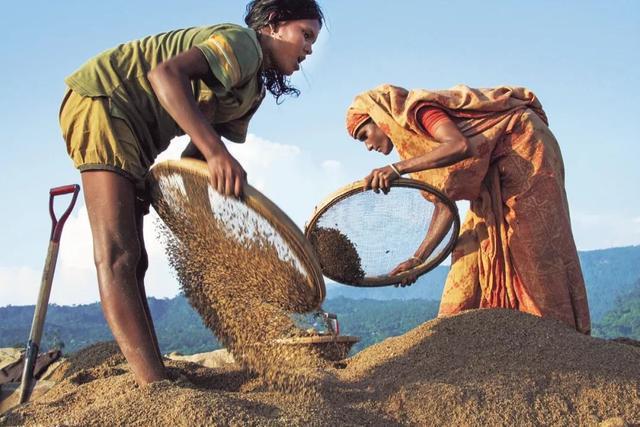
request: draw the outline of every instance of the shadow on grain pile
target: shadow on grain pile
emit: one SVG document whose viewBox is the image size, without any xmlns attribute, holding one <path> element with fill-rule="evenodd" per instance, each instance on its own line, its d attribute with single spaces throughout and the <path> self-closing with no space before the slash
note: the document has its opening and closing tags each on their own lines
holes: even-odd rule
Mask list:
<svg viewBox="0 0 640 427">
<path fill-rule="evenodd" d="M 75 370 L 41 398 L 10 413 L 2 422 L 10 425 L 23 423 L 80 425 L 99 424 L 158 424 L 351 425 L 358 424 L 381 425 L 577 425 L 631 425 L 640 423 L 640 349 L 633 346 L 584 336 L 555 321 L 543 319 L 510 310 L 474 310 L 456 316 L 430 321 L 402 335 L 370 347 L 348 360 L 344 369 L 325 368 L 335 374 L 324 379 L 318 396 L 266 390 L 253 374 L 241 368 L 210 369 L 183 362 L 168 362 L 170 371 L 177 381 L 166 381 L 145 387 L 137 387 L 125 363 L 105 368 L 115 358 L 109 357 L 96 367 Z M 76 381 L 80 377 L 91 380 L 86 382 Z"/>
</svg>

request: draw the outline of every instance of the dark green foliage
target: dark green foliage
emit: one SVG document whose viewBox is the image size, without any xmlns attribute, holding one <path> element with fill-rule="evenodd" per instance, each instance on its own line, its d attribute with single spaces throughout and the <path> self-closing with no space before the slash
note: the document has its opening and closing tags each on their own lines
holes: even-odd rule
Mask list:
<svg viewBox="0 0 640 427">
<path fill-rule="evenodd" d="M 640 279 L 635 284 L 632 291 L 622 297 L 618 298 L 614 309 L 605 314 L 600 322 L 594 325 L 593 334 L 600 337 L 607 338 L 628 337 L 636 340 L 640 340 Z"/>
<path fill-rule="evenodd" d="M 113 339 L 111 334 L 106 325 L 99 304 L 73 306 L 61 306 L 53 304 L 48 307 L 45 325 L 41 342 L 41 348 L 46 349 L 64 346 L 65 351 L 73 351 L 91 344 L 95 342 Z M 22 347 L 26 345 L 29 336 L 35 306 L 9 306 L 0 308 L 0 347 L 17 344 Z"/>
</svg>

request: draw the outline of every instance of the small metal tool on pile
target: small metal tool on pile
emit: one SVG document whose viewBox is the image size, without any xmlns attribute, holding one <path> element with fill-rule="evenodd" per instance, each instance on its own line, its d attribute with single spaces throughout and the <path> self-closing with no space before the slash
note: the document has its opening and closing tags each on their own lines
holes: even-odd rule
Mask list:
<svg viewBox="0 0 640 427">
<path fill-rule="evenodd" d="M 328 332 L 333 336 L 338 336 L 340 332 L 339 322 L 336 314 L 322 311 L 318 313 L 324 322 Z"/>
<path fill-rule="evenodd" d="M 340 335 L 340 326 L 337 315 L 333 313 L 326 312 L 321 309 L 312 315 L 316 320 L 312 327 L 305 330 L 305 336 L 301 336 L 278 340 L 280 343 L 294 345 L 303 345 L 308 346 L 315 350 L 325 359 L 331 361 L 339 361 L 345 359 L 348 355 L 353 345 L 360 341 L 360 337 Z"/>
</svg>

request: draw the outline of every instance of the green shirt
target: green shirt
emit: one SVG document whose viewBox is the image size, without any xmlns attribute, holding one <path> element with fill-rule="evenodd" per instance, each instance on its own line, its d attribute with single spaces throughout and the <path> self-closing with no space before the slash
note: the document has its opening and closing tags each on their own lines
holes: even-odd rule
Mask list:
<svg viewBox="0 0 640 427">
<path fill-rule="evenodd" d="M 262 52 L 254 30 L 231 24 L 222 24 L 213 26 L 176 30 L 122 44 L 104 52 L 90 60 L 65 80 L 68 86 L 78 94 L 89 97 L 109 97 L 110 115 L 125 120 L 138 138 L 144 162 L 150 166 L 157 155 L 166 148 L 173 137 L 184 134 L 174 120 L 160 104 L 147 78 L 147 73 L 160 63 L 195 46 L 204 54 L 215 79 L 215 85 L 210 87 L 200 80 L 192 81 L 193 94 L 201 110 L 219 134 L 234 142 L 244 142 L 249 121 L 264 97 L 265 91 L 258 75 L 262 60 Z"/>
</svg>

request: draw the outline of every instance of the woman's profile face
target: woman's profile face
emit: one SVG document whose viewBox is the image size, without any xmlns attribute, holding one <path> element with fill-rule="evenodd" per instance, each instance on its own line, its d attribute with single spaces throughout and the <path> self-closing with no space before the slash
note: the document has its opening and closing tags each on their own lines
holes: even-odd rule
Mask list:
<svg viewBox="0 0 640 427">
<path fill-rule="evenodd" d="M 321 29 L 320 22 L 314 19 L 305 19 L 301 20 L 296 20 L 280 22 L 273 33 L 271 34 L 273 41 L 270 54 L 274 67 L 284 75 L 290 75 L 300 69 L 300 63 L 306 59 L 306 57 L 312 54 L 312 46 L 317 39 Z"/>
<path fill-rule="evenodd" d="M 393 149 L 393 144 L 389 137 L 370 119 L 366 124 L 361 127 L 356 134 L 356 139 L 363 142 L 368 151 L 374 150 L 387 156 Z"/>
</svg>

